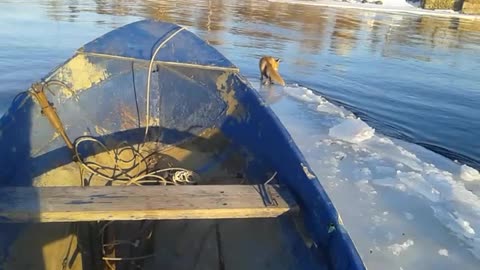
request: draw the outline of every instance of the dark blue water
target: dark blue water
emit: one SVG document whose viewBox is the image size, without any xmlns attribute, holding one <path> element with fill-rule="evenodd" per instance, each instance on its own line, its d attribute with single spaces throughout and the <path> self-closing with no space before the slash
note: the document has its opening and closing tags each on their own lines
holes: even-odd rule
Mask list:
<svg viewBox="0 0 480 270">
<path fill-rule="evenodd" d="M 420 144 L 455 160 L 480 169 L 480 22 L 461 19 L 347 10 L 254 1 L 213 0 L 203 1 L 184 0 L 180 1 L 77 1 L 34 0 L 28 1 L 1 1 L 0 6 L 0 108 L 3 112 L 13 96 L 60 64 L 85 43 L 114 28 L 142 18 L 155 18 L 185 25 L 213 45 L 239 66 L 244 75 L 258 77 L 258 58 L 263 54 L 270 54 L 283 58 L 280 71 L 288 83 L 297 83 L 314 89 L 333 101 L 350 109 L 381 133 Z"/>
</svg>

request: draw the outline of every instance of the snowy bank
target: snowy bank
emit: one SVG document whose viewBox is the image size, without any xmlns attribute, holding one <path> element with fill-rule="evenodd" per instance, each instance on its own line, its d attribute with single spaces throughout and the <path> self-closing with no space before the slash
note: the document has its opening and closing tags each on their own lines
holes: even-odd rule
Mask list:
<svg viewBox="0 0 480 270">
<path fill-rule="evenodd" d="M 480 15 L 472 15 L 464 14 L 451 10 L 431 10 L 423 9 L 413 4 L 400 0 L 383 0 L 383 4 L 381 5 L 373 3 L 360 3 L 354 0 L 347 1 L 335 0 L 318 0 L 312 1 L 290 0 L 267 0 L 270 2 L 286 3 L 288 4 L 307 5 L 329 7 L 339 8 L 356 9 L 374 11 L 393 13 L 406 13 L 422 15 L 426 15 L 446 17 L 452 17 L 476 20 L 480 20 Z M 370 0 L 368 1 L 374 2 L 374 0 Z"/>
</svg>

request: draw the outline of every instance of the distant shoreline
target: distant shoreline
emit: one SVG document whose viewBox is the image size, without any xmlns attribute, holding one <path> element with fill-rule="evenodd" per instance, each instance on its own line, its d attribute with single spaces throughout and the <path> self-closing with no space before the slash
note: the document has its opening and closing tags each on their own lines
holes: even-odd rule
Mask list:
<svg viewBox="0 0 480 270">
<path fill-rule="evenodd" d="M 473 15 L 463 14 L 456 12 L 452 10 L 430 10 L 419 8 L 413 7 L 404 6 L 406 7 L 384 6 L 375 4 L 363 3 L 353 3 L 330 0 L 309 1 L 295 0 L 266 0 L 272 2 L 292 4 L 305 5 L 317 6 L 330 7 L 363 10 L 375 11 L 391 13 L 405 13 L 421 15 L 442 16 L 440 17 L 460 18 L 474 20 L 480 20 L 480 15 Z"/>
</svg>

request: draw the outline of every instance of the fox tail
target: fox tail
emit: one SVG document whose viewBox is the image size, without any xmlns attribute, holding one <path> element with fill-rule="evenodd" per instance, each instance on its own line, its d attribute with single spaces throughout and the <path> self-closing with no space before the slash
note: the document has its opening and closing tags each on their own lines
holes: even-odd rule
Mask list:
<svg viewBox="0 0 480 270">
<path fill-rule="evenodd" d="M 277 71 L 272 68 L 267 68 L 267 75 L 270 80 L 274 82 L 283 86 L 285 86 L 285 83 L 283 79 Z"/>
</svg>

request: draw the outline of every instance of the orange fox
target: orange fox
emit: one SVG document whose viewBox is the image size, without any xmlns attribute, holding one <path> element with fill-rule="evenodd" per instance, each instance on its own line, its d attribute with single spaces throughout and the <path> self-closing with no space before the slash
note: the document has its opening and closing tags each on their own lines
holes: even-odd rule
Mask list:
<svg viewBox="0 0 480 270">
<path fill-rule="evenodd" d="M 271 83 L 274 81 L 279 84 L 283 86 L 285 86 L 285 82 L 284 81 L 278 72 L 279 63 L 281 60 L 280 58 L 276 58 L 269 56 L 264 56 L 260 59 L 259 64 L 259 65 L 261 76 L 260 80 L 262 84 L 266 84 L 266 80 L 264 83 L 264 77 L 267 78 L 269 83 Z"/>
</svg>

